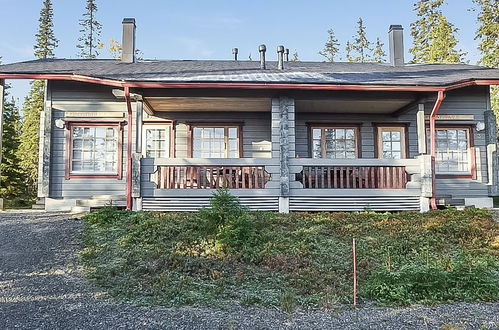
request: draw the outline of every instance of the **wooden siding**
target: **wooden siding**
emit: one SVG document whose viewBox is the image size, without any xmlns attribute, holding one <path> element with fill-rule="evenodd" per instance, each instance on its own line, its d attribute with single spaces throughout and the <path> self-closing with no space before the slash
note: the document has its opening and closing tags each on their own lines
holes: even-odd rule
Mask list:
<svg viewBox="0 0 499 330">
<path fill-rule="evenodd" d="M 65 129 L 57 128 L 54 123 L 58 119 L 77 121 L 126 121 L 126 103 L 122 100 L 117 100 L 113 94 L 111 87 L 95 85 L 84 83 L 55 81 L 51 83 L 52 118 L 52 142 L 50 192 L 50 198 L 87 198 L 97 195 L 125 195 L 125 180 L 127 168 L 126 158 L 127 152 L 127 145 L 123 142 L 123 175 L 121 180 L 116 179 L 92 178 L 77 178 L 65 179 L 65 155 L 67 146 L 65 140 Z M 125 114 L 122 118 L 115 118 L 98 117 L 86 118 L 66 117 L 65 112 L 121 112 Z M 127 140 L 126 124 L 123 130 L 123 141 Z M 135 113 L 135 101 L 131 105 Z M 133 131 L 135 136 L 135 128 Z"/>
<path fill-rule="evenodd" d="M 182 158 L 188 156 L 189 145 L 188 134 L 188 124 L 193 123 L 200 124 L 204 123 L 209 124 L 229 124 L 233 123 L 242 124 L 243 146 L 243 157 L 250 158 L 271 158 L 271 136 L 270 119 L 270 108 L 268 113 L 256 112 L 213 112 L 209 113 L 203 112 L 158 112 L 156 116 L 146 116 L 145 120 L 153 121 L 157 119 L 168 120 L 174 120 L 176 124 L 175 131 L 175 145 L 176 157 Z"/>
</svg>

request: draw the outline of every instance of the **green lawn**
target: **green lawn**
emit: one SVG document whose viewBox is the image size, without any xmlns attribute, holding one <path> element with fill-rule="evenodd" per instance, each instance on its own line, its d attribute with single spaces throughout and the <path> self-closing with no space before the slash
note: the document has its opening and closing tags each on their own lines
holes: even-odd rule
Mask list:
<svg viewBox="0 0 499 330">
<path fill-rule="evenodd" d="M 423 214 L 416 212 L 404 212 L 393 214 L 359 213 L 298 213 L 286 214 L 251 212 L 238 209 L 237 203 L 224 197 L 210 210 L 199 213 L 157 213 L 120 211 L 108 208 L 85 216 L 84 248 L 80 255 L 86 275 L 115 296 L 138 303 L 169 306 L 190 305 L 221 305 L 235 302 L 267 306 L 278 306 L 286 310 L 299 306 L 306 308 L 331 308 L 352 301 L 352 272 L 351 241 L 354 236 L 357 241 L 359 297 L 387 304 L 435 303 L 453 301 L 488 301 L 499 300 L 499 224 L 492 221 L 488 211 L 475 209 L 433 211 Z"/>
</svg>

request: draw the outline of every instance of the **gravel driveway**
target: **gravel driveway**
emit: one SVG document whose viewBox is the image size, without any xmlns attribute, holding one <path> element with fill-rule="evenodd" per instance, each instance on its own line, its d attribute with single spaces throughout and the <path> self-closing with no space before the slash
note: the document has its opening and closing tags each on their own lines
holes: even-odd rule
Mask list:
<svg viewBox="0 0 499 330">
<path fill-rule="evenodd" d="M 83 222 L 67 215 L 36 212 L 0 213 L 0 329 L 404 329 L 427 328 L 462 329 L 499 329 L 499 303 L 487 304 L 460 303 L 435 307 L 387 308 L 366 307 L 357 309 L 346 308 L 333 313 L 300 311 L 288 316 L 275 309 L 255 308 L 236 306 L 228 310 L 205 308 L 175 308 L 143 307 L 114 302 L 98 289 L 85 281 L 78 270 L 76 253 L 79 248 L 79 238 Z"/>
</svg>

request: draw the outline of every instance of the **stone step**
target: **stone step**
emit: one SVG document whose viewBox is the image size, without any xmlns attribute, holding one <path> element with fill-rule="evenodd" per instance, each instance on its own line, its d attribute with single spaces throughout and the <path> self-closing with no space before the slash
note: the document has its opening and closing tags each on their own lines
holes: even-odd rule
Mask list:
<svg viewBox="0 0 499 330">
<path fill-rule="evenodd" d="M 124 200 L 116 200 L 94 199 L 90 199 L 88 200 L 76 200 L 76 206 L 89 207 L 96 207 L 115 206 L 119 207 L 122 206 L 126 206 L 126 201 Z"/>
<path fill-rule="evenodd" d="M 71 209 L 71 213 L 74 214 L 89 213 L 90 211 L 90 207 L 82 206 L 73 206 Z"/>
</svg>

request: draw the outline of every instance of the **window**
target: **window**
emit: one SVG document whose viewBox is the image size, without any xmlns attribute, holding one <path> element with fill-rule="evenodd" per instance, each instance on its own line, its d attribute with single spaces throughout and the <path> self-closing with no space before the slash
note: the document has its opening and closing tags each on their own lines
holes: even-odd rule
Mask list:
<svg viewBox="0 0 499 330">
<path fill-rule="evenodd" d="M 118 124 L 105 124 L 91 123 L 87 124 L 79 123 L 68 123 L 67 143 L 69 147 L 67 161 L 67 173 L 66 177 L 73 176 L 114 176 L 121 177 L 121 126 Z"/>
<path fill-rule="evenodd" d="M 152 158 L 170 158 L 170 125 L 154 125 L 144 124 L 143 129 L 143 150 L 145 157 Z"/>
<path fill-rule="evenodd" d="M 351 127 L 312 127 L 312 158 L 329 158 L 336 159 L 347 158 L 349 159 L 358 157 L 357 134 L 359 128 Z"/>
<path fill-rule="evenodd" d="M 401 159 L 406 157 L 405 129 L 405 127 L 400 127 L 395 126 L 391 127 L 377 127 L 377 150 L 378 158 L 391 159 Z"/>
<path fill-rule="evenodd" d="M 237 126 L 221 126 L 201 127 L 197 126 L 192 128 L 192 157 L 197 158 L 239 158 L 241 153 L 240 146 L 240 128 Z"/>
<path fill-rule="evenodd" d="M 436 128 L 436 160 L 435 164 L 437 173 L 442 174 L 470 174 L 472 167 L 470 132 L 470 128 Z"/>
</svg>

